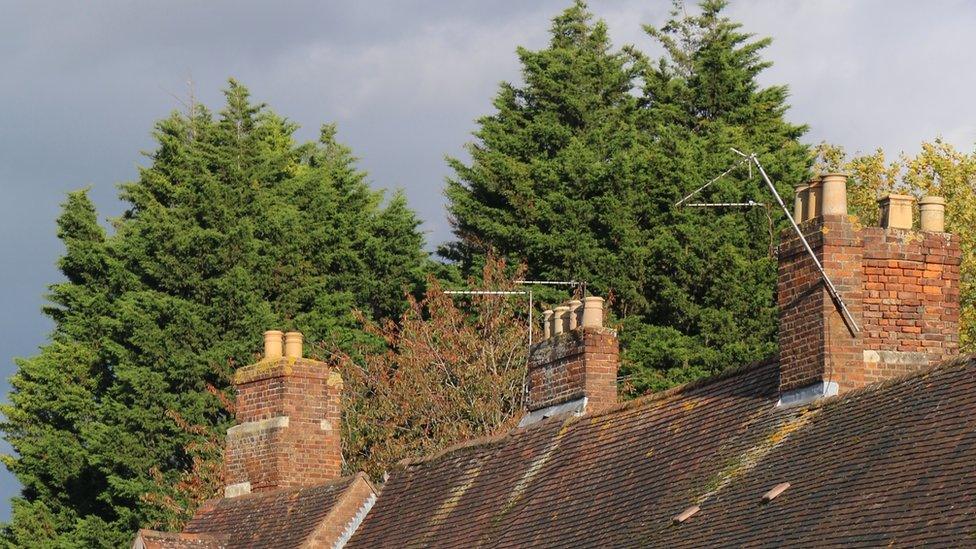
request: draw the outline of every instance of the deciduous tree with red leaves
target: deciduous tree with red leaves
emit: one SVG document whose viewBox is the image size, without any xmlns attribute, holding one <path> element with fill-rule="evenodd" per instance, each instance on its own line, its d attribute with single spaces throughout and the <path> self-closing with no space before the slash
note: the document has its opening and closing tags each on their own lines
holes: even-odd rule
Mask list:
<svg viewBox="0 0 976 549">
<path fill-rule="evenodd" d="M 516 424 L 523 406 L 528 328 L 526 315 L 527 303 L 520 295 L 486 295 L 464 296 L 446 294 L 441 283 L 431 277 L 425 297 L 412 300 L 399 322 L 376 323 L 363 317 L 364 329 L 385 341 L 387 347 L 380 351 L 364 348 L 358 358 L 348 354 L 339 355 L 345 386 L 344 453 L 348 470 L 364 470 L 376 477 L 402 459 L 425 455 L 461 441 L 506 430 Z M 512 290 L 521 269 L 510 277 L 504 261 L 488 258 L 479 281 L 471 279 L 468 286 L 495 290 Z"/>
</svg>

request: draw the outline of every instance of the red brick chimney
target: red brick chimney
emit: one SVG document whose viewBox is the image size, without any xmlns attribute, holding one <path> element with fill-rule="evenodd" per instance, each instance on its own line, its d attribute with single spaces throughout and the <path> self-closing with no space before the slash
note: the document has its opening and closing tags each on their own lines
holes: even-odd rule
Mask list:
<svg viewBox="0 0 976 549">
<path fill-rule="evenodd" d="M 781 404 L 791 404 L 848 390 L 905 373 L 955 355 L 958 350 L 960 244 L 956 236 L 943 232 L 944 201 L 936 196 L 922 199 L 922 231 L 912 230 L 912 196 L 890 195 L 880 200 L 882 227 L 862 227 L 846 211 L 846 174 L 827 174 L 806 186 L 799 186 L 795 210 L 803 216 L 796 222 L 848 308 L 859 330 L 853 330 L 830 295 L 816 266 L 792 228 L 784 233 L 779 248 L 778 288 Z"/>
<path fill-rule="evenodd" d="M 582 302 L 573 301 L 545 313 L 546 323 L 545 338 L 529 349 L 527 414 L 520 424 L 524 426 L 549 416 L 570 411 L 577 413 L 592 412 L 615 404 L 617 399 L 617 373 L 619 365 L 619 346 L 616 332 L 603 327 L 603 297 L 585 297 Z"/>
<path fill-rule="evenodd" d="M 315 485 L 339 477 L 341 472 L 340 417 L 341 376 L 325 363 L 302 357 L 302 334 L 297 332 L 284 333 L 284 356 L 282 356 L 282 331 L 267 331 L 265 335 L 265 358 L 259 362 L 239 369 L 233 377 L 237 392 L 236 411 L 237 425 L 228 429 L 224 462 L 225 472 L 225 497 L 281 488 Z"/>
</svg>

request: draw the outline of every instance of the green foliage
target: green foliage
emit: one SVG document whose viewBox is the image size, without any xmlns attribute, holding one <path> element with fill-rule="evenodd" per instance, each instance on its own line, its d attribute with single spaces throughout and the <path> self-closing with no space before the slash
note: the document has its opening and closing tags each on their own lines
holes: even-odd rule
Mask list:
<svg viewBox="0 0 976 549">
<path fill-rule="evenodd" d="M 137 181 L 122 185 L 121 196 L 129 205 L 111 237 L 106 237 L 84 192 L 70 194 L 58 226 L 67 251 L 60 265 L 67 282 L 53 286 L 48 312 L 57 324 L 50 341 L 36 357 L 20 361 L 3 428 L 19 457 L 8 457 L 6 463 L 25 486 L 5 538 L 13 545 L 118 546 L 126 544 L 137 528 L 150 524 L 179 524 L 172 507 L 153 502 L 194 502 L 209 494 L 179 493 L 185 473 L 194 468 L 194 450 L 225 430 L 230 420 L 223 402 L 233 367 L 251 362 L 261 332 L 271 327 L 302 330 L 310 341 L 331 341 L 349 349 L 368 338 L 350 312 L 355 307 L 373 318 L 398 317 L 408 306 L 403 294 L 422 292 L 427 261 L 417 221 L 399 193 L 384 204 L 383 194 L 370 190 L 350 151 L 335 140 L 335 127 L 325 126 L 318 143 L 295 143 L 296 126 L 249 99 L 246 89 L 232 81 L 227 89 L 225 108 L 216 116 L 203 107 L 159 121 L 154 133 L 158 146 Z M 213 491 L 213 483 L 203 483 L 196 489 Z"/>
<path fill-rule="evenodd" d="M 777 208 L 757 208 L 750 211 L 674 208 L 675 202 L 739 160 L 729 147 L 757 153 L 783 196 L 791 197 L 790 183 L 803 179 L 809 162 L 807 149 L 797 141 L 806 128 L 785 122 L 787 90 L 781 86 L 761 88 L 756 78 L 769 64 L 760 57 L 769 39 L 754 40 L 721 14 L 724 2 L 706 1 L 697 15 L 681 16 L 683 6 L 677 3 L 671 20 L 660 29 L 647 27 L 647 32 L 665 48 L 663 58 L 652 62 L 631 48 L 613 50 L 603 21 L 595 22 L 581 1 L 554 19 L 549 47 L 540 51 L 518 50 L 525 85 L 503 84 L 495 100 L 496 113 L 479 120 L 469 164 L 451 159 L 455 175 L 446 188 L 456 241 L 440 250 L 442 256 L 459 262 L 465 272 L 475 272 L 490 250 L 527 264 L 530 278 L 586 280 L 592 291 L 610 296 L 624 342 L 626 388 L 635 393 L 661 388 L 745 362 L 761 359 L 775 352 L 776 316 L 774 302 L 775 262 L 770 253 L 784 218 Z M 760 179 L 743 169 L 713 186 L 703 197 L 716 202 L 773 201 Z"/>
<path fill-rule="evenodd" d="M 3 427 L 8 441 L 19 454 L 19 459 L 4 455 L 4 463 L 17 477 L 23 486 L 22 496 L 13 500 L 12 522 L 6 533 L 8 542 L 21 547 L 49 547 L 66 546 L 58 536 L 66 526 L 72 527 L 87 515 L 107 513 L 109 508 L 92 494 L 106 488 L 106 481 L 93 462 L 86 446 L 86 435 L 97 421 L 97 397 L 109 383 L 108 353 L 102 342 L 112 327 L 107 317 L 117 294 L 111 289 L 119 267 L 110 255 L 104 232 L 97 222 L 95 209 L 84 190 L 69 194 L 57 223 L 59 237 L 65 245 L 65 253 L 58 264 L 66 280 L 51 286 L 45 311 L 56 323 L 50 340 L 36 357 L 17 360 L 18 371 L 11 379 L 10 404 L 3 406 Z"/>
</svg>

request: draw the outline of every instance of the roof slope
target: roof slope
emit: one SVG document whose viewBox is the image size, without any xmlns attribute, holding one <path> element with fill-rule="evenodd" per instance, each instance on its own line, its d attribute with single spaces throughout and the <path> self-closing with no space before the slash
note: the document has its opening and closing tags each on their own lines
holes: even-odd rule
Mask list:
<svg viewBox="0 0 976 549">
<path fill-rule="evenodd" d="M 202 534 L 185 534 L 164 532 L 142 529 L 137 534 L 131 545 L 132 549 L 227 549 L 225 537 Z"/>
<path fill-rule="evenodd" d="M 350 542 L 350 547 L 666 546 L 670 547 L 918 544 L 922 541 L 956 545 L 976 540 L 976 362 L 956 361 L 912 376 L 799 408 L 777 409 L 778 367 L 775 363 L 760 364 L 711 381 L 633 402 L 608 412 L 580 418 L 554 418 L 496 439 L 465 447 L 393 471 L 378 500 Z M 791 487 L 766 505 L 761 495 L 780 482 L 791 482 Z M 671 518 L 694 504 L 702 510 L 680 525 L 672 525 Z"/>
<path fill-rule="evenodd" d="M 308 540 L 336 506 L 349 486 L 361 476 L 353 475 L 332 482 L 311 487 L 285 489 L 254 493 L 231 498 L 223 498 L 211 501 L 200 508 L 184 530 L 185 533 L 203 533 L 225 537 L 228 547 L 272 548 L 283 547 L 299 547 Z"/>
</svg>

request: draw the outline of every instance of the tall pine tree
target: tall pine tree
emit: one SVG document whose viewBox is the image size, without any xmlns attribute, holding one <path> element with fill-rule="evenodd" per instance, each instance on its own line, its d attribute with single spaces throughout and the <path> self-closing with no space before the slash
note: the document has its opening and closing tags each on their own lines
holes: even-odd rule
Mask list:
<svg viewBox="0 0 976 549">
<path fill-rule="evenodd" d="M 805 178 L 809 163 L 808 149 L 798 141 L 806 128 L 785 121 L 788 91 L 785 86 L 760 87 L 758 75 L 772 64 L 760 55 L 772 40 L 755 38 L 741 31 L 741 25 L 723 16 L 724 0 L 704 0 L 696 14 L 686 15 L 681 1 L 676 1 L 670 20 L 660 29 L 645 25 L 645 31 L 663 47 L 665 54 L 655 62 L 648 62 L 642 72 L 644 87 L 642 118 L 645 129 L 655 136 L 647 164 L 654 182 L 647 189 L 647 200 L 656 205 L 645 247 L 650 258 L 645 294 L 649 304 L 639 319 L 629 319 L 625 332 L 628 348 L 624 371 L 635 390 L 653 389 L 711 374 L 730 366 L 766 358 L 776 351 L 775 260 L 772 253 L 786 219 L 756 172 L 743 167 L 713 185 L 696 200 L 715 203 L 758 201 L 768 206 L 744 210 L 721 208 L 674 208 L 677 201 L 743 159 L 730 149 L 757 154 L 781 195 L 789 200 L 792 184 Z"/>
<path fill-rule="evenodd" d="M 648 184 L 643 164 L 648 138 L 639 126 L 638 100 L 634 88 L 637 67 L 635 55 L 612 49 L 604 22 L 595 22 L 584 4 L 578 1 L 552 21 L 550 45 L 541 51 L 518 50 L 524 85 L 503 84 L 494 102 L 496 113 L 480 119 L 475 143 L 469 146 L 471 164 L 452 158 L 450 164 L 455 173 L 446 190 L 456 241 L 440 249 L 441 256 L 458 261 L 466 272 L 478 273 L 485 256 L 493 250 L 527 264 L 530 277 L 587 280 L 596 292 L 614 291 L 618 311 L 628 313 L 643 307 L 640 283 L 643 260 L 641 219 L 645 218 L 640 189 Z"/>
<path fill-rule="evenodd" d="M 92 462 L 85 435 L 97 419 L 97 400 L 110 382 L 109 355 L 104 341 L 112 329 L 111 310 L 123 275 L 109 252 L 104 230 L 98 225 L 95 209 L 84 190 L 69 194 L 57 223 L 58 235 L 66 249 L 58 265 L 65 280 L 51 286 L 45 311 L 55 325 L 49 341 L 34 358 L 17 360 L 18 371 L 11 379 L 10 403 L 3 406 L 5 437 L 19 457 L 4 456 L 4 462 L 23 485 L 22 495 L 12 501 L 12 520 L 6 532 L 7 544 L 20 547 L 51 547 L 60 532 L 73 528 L 84 516 L 106 514 L 110 509 L 94 495 L 106 488 L 106 481 Z M 73 546 L 67 539 L 60 546 Z"/>
<path fill-rule="evenodd" d="M 613 50 L 603 21 L 594 22 L 584 3 L 578 1 L 553 20 L 549 47 L 540 51 L 519 50 L 524 85 L 503 84 L 494 102 L 496 112 L 479 120 L 469 164 L 452 158 L 454 174 L 446 189 L 456 240 L 439 251 L 471 273 L 490 250 L 527 263 L 531 277 L 586 280 L 593 291 L 611 296 L 625 348 L 624 373 L 631 391 L 642 392 L 717 372 L 728 366 L 765 357 L 775 352 L 774 269 L 770 245 L 783 220 L 775 208 L 740 211 L 675 209 L 674 202 L 738 160 L 729 147 L 757 153 L 785 196 L 790 196 L 790 182 L 801 179 L 807 167 L 807 150 L 797 141 L 805 129 L 784 121 L 786 88 L 760 88 L 756 78 L 768 65 L 759 55 L 769 40 L 754 40 L 721 14 L 724 2 L 703 2 L 699 15 L 678 18 L 680 3 L 664 28 L 647 31 L 664 46 L 665 55 L 654 63 L 630 48 Z M 773 201 L 757 178 L 746 180 L 744 170 L 712 188 L 707 196 L 716 201 Z"/>
<path fill-rule="evenodd" d="M 232 81 L 226 92 L 226 105 L 217 117 L 202 107 L 161 120 L 154 131 L 158 146 L 137 181 L 123 185 L 121 196 L 129 205 L 108 245 L 110 260 L 119 270 L 118 294 L 108 299 L 106 328 L 95 343 L 103 354 L 91 360 L 105 378 L 85 402 L 85 424 L 78 427 L 78 460 L 90 467 L 93 482 L 57 496 L 68 501 L 63 521 L 48 494 L 73 489 L 54 481 L 59 460 L 37 465 L 52 480 L 41 490 L 24 490 L 25 502 L 49 514 L 49 538 L 61 544 L 83 546 L 120 546 L 143 524 L 174 524 L 171 510 L 149 503 L 147 494 L 181 495 L 170 490 L 192 465 L 187 449 L 201 435 L 180 425 L 203 426 L 218 434 L 231 421 L 222 402 L 233 367 L 252 362 L 258 335 L 270 327 L 303 330 L 310 341 L 331 341 L 351 349 L 366 338 L 350 311 L 358 308 L 374 318 L 398 316 L 406 306 L 403 292 L 420 293 L 427 261 L 417 221 L 398 193 L 385 204 L 381 193 L 371 190 L 349 150 L 336 141 L 334 127 L 324 126 L 319 143 L 295 143 L 295 125 L 250 100 L 246 89 Z M 16 410 L 26 422 L 55 404 L 44 392 L 30 398 L 30 408 L 14 399 Z M 40 514 L 27 512 L 8 527 L 8 539 L 22 544 L 21 524 L 32 524 Z M 27 451 L 11 467 L 18 473 Z"/>
</svg>

